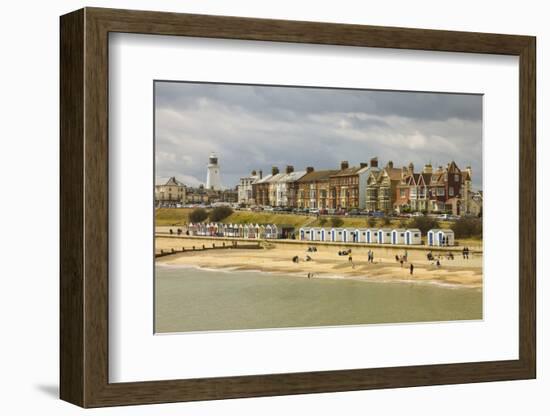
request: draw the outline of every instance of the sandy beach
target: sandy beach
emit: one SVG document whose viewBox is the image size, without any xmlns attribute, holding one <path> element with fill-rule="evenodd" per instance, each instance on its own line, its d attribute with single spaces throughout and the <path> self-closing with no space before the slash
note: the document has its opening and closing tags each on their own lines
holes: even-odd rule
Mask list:
<svg viewBox="0 0 550 416">
<path fill-rule="evenodd" d="M 302 245 L 279 243 L 267 243 L 263 249 L 226 249 L 184 252 L 158 258 L 156 264 L 190 266 L 215 269 L 256 270 L 271 272 L 280 272 L 305 276 L 312 273 L 314 278 L 326 278 L 364 280 L 428 282 L 474 288 L 482 288 L 482 253 L 477 253 L 466 260 L 459 252 L 454 251 L 454 260 L 447 259 L 446 252 L 433 252 L 436 257 L 440 255 L 440 267 L 436 266 L 433 261 L 428 261 L 426 255 L 429 250 L 425 248 L 417 249 L 407 249 L 408 262 L 401 265 L 394 257 L 404 255 L 404 248 L 352 246 L 352 262 L 347 256 L 339 256 L 338 251 L 350 249 L 346 247 L 320 245 L 316 246 L 318 252 L 307 252 L 308 245 Z M 156 237 L 156 250 L 175 248 L 179 250 L 183 247 L 189 248 L 193 245 L 200 246 L 201 241 L 197 239 L 192 240 Z M 371 249 L 374 253 L 374 263 L 368 263 L 367 253 Z M 299 256 L 299 263 L 291 261 L 294 256 Z M 414 273 L 410 274 L 410 263 L 414 264 Z M 207 240 L 206 243 L 211 246 L 213 240 Z M 305 260 L 309 254 L 311 261 Z"/>
</svg>

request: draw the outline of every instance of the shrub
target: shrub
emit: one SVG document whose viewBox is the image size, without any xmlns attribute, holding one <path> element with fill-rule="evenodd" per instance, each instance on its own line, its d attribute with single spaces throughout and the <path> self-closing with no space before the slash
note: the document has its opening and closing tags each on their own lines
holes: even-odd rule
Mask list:
<svg viewBox="0 0 550 416">
<path fill-rule="evenodd" d="M 220 206 L 215 208 L 210 212 L 209 217 L 212 222 L 218 222 L 223 220 L 229 216 L 233 213 L 233 210 L 229 207 L 224 206 Z"/>
<path fill-rule="evenodd" d="M 370 228 L 374 228 L 376 224 L 376 222 L 375 218 L 371 217 L 367 219 L 367 226 Z"/>
<path fill-rule="evenodd" d="M 206 210 L 202 208 L 195 208 L 189 215 L 189 221 L 193 223 L 198 223 L 203 221 L 207 219 L 208 218 L 208 214 Z"/>
<path fill-rule="evenodd" d="M 323 217 L 319 219 L 319 225 L 322 227 L 326 225 L 327 221 L 327 219 Z"/>
<path fill-rule="evenodd" d="M 342 226 L 343 225 L 343 221 L 341 218 L 337 217 L 332 217 L 330 220 L 332 227 L 337 228 Z"/>
<path fill-rule="evenodd" d="M 387 226 L 391 224 L 391 219 L 389 217 L 385 216 L 386 217 L 383 217 L 382 221 L 382 225 Z"/>
<path fill-rule="evenodd" d="M 451 228 L 455 234 L 455 237 L 460 238 L 471 238 L 469 237 L 482 238 L 482 220 L 479 218 L 464 218 L 464 217 L 455 221 L 451 226 Z"/>
<path fill-rule="evenodd" d="M 420 230 L 422 234 L 426 234 L 429 230 L 439 228 L 439 223 L 435 218 L 424 216 L 420 217 L 415 217 L 408 222 L 408 228 L 416 228 Z"/>
</svg>

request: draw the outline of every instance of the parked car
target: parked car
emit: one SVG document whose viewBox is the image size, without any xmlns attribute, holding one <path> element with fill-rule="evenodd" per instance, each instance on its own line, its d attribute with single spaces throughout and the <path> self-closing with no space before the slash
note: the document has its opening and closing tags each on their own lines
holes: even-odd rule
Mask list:
<svg viewBox="0 0 550 416">
<path fill-rule="evenodd" d="M 415 212 L 409 215 L 412 217 L 421 217 L 425 215 L 421 212 L 417 211 L 418 212 Z"/>
</svg>

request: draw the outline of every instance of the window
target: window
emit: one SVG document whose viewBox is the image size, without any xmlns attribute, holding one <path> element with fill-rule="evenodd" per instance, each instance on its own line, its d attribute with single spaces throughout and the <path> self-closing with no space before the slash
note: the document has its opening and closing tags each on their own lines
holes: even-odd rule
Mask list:
<svg viewBox="0 0 550 416">
<path fill-rule="evenodd" d="M 401 189 L 400 192 L 400 197 L 403 198 L 404 198 L 406 193 L 405 190 L 406 189 Z"/>
<path fill-rule="evenodd" d="M 437 196 L 444 196 L 445 194 L 445 188 L 440 187 L 438 188 L 437 189 Z"/>
<path fill-rule="evenodd" d="M 454 188 L 450 187 L 452 188 L 449 188 L 449 196 L 454 196 Z"/>
<path fill-rule="evenodd" d="M 458 182 L 459 180 L 459 175 L 457 174 L 455 174 L 454 177 L 455 182 Z"/>
</svg>

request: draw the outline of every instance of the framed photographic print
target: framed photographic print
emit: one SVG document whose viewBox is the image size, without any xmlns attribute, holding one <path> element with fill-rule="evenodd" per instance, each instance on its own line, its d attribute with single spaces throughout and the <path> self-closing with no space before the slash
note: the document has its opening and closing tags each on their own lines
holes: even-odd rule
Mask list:
<svg viewBox="0 0 550 416">
<path fill-rule="evenodd" d="M 479 382 L 535 378 L 536 372 L 535 295 L 535 159 L 535 37 L 90 8 L 86 8 L 61 17 L 61 399 L 85 407 L 91 407 Z"/>
</svg>

